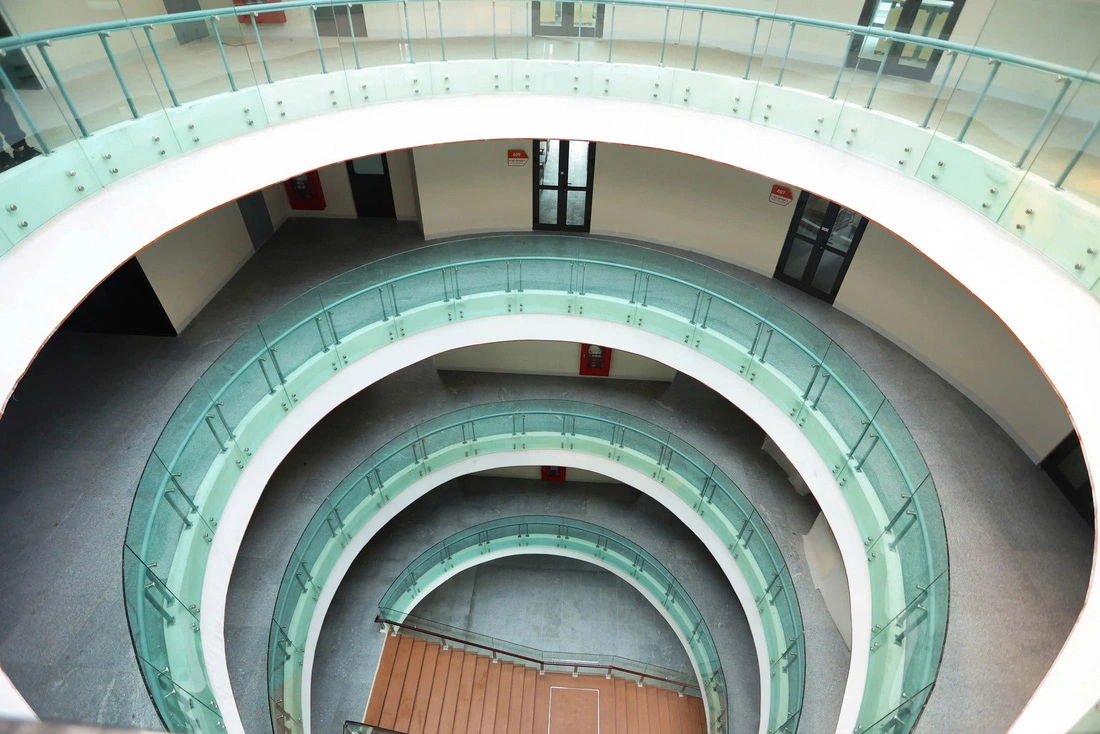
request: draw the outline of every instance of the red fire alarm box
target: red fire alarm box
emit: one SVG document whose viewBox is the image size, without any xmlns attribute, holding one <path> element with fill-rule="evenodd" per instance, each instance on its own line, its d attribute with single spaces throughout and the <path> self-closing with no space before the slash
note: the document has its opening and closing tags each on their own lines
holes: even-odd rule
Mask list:
<svg viewBox="0 0 1100 734">
<path fill-rule="evenodd" d="M 287 22 L 287 17 L 285 11 L 270 11 L 257 13 L 256 20 L 257 23 L 266 23 L 279 24 Z M 280 0 L 233 0 L 233 5 L 238 6 L 247 6 L 264 4 L 264 2 L 277 2 Z M 238 17 L 239 22 L 243 24 L 251 24 L 252 20 L 251 15 L 242 15 Z"/>
<path fill-rule="evenodd" d="M 580 375 L 597 376 L 608 376 L 610 370 L 612 349 L 596 345 L 586 344 L 580 344 Z"/>
<path fill-rule="evenodd" d="M 541 477 L 542 481 L 555 482 L 562 482 L 566 481 L 566 467 L 556 466 L 549 466 L 543 465 L 541 468 Z"/>
<path fill-rule="evenodd" d="M 327 208 L 319 176 L 318 171 L 311 171 L 295 177 L 284 182 L 290 205 L 292 210 L 323 210 Z"/>
</svg>

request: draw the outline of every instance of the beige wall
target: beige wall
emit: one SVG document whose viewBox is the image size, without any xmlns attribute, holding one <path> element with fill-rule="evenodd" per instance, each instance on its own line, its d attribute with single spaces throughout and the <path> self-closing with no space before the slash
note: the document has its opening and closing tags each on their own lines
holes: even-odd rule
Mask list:
<svg viewBox="0 0 1100 734">
<path fill-rule="evenodd" d="M 523 148 L 531 155 L 531 140 L 507 141 L 483 141 L 419 148 L 413 150 L 424 236 L 429 239 L 460 233 L 511 230 L 530 230 L 532 225 L 532 162 L 523 167 L 509 167 L 506 162 L 508 149 Z"/>
<path fill-rule="evenodd" d="M 868 226 L 834 305 L 879 331 L 922 360 L 990 414 L 1020 444 L 1033 460 L 1039 461 L 1073 429 L 1062 402 L 1023 347 L 991 311 L 931 261 L 895 235 L 873 223 Z"/>
<path fill-rule="evenodd" d="M 389 171 L 396 216 L 399 221 L 418 221 L 418 215 L 416 186 L 412 166 L 412 151 L 408 149 L 388 152 L 386 158 Z"/>
<path fill-rule="evenodd" d="M 276 231 L 286 220 L 292 213 L 284 184 L 281 182 L 263 189 L 262 191 L 272 223 L 273 227 Z"/>
<path fill-rule="evenodd" d="M 537 341 L 521 341 L 480 345 L 454 350 L 438 355 L 434 358 L 436 369 L 449 370 L 577 376 L 579 371 L 580 347 L 579 343 Z M 675 374 L 675 370 L 651 359 L 625 351 L 613 351 L 609 378 L 671 381 Z"/>
<path fill-rule="evenodd" d="M 742 170 L 675 153 L 624 146 L 599 145 L 596 154 L 592 219 L 592 232 L 630 237 L 672 244 L 716 256 L 768 275 L 774 271 L 790 221 L 794 204 L 780 206 L 768 202 L 773 182 Z M 795 202 L 800 190 L 792 189 Z"/>
<path fill-rule="evenodd" d="M 217 208 L 158 239 L 137 254 L 137 259 L 178 333 L 185 327 L 249 258 L 254 251 L 236 200 Z"/>
</svg>

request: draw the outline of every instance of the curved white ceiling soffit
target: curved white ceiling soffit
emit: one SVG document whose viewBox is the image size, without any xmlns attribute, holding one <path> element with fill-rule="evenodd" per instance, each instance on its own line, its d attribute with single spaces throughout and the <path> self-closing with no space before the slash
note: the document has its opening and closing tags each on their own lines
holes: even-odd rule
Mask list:
<svg viewBox="0 0 1100 734">
<path fill-rule="evenodd" d="M 398 149 L 473 140 L 527 138 L 571 138 L 655 148 L 706 158 L 811 190 L 868 216 L 907 241 L 960 282 L 999 316 L 1034 358 L 1064 402 L 1082 443 L 1091 478 L 1100 476 L 1100 385 L 1093 377 L 1100 360 L 1100 302 L 1050 260 L 975 211 L 909 175 L 797 135 L 736 119 L 675 107 L 599 98 L 490 95 L 423 99 L 356 108 L 285 123 L 203 147 L 127 177 L 57 215 L 5 255 L 0 265 L 0 344 L 0 394 L 6 400 L 40 348 L 73 308 L 108 274 L 160 235 L 216 206 L 299 173 L 355 157 Z M 1095 561 L 1086 605 L 1065 646 L 1014 731 L 1068 730 L 1095 701 L 1100 659 L 1100 605 L 1093 593 L 1098 571 Z M 1100 481 L 1093 480 L 1095 506 L 1100 507 Z M 233 171 L 233 175 L 211 175 L 210 171 Z"/>
</svg>

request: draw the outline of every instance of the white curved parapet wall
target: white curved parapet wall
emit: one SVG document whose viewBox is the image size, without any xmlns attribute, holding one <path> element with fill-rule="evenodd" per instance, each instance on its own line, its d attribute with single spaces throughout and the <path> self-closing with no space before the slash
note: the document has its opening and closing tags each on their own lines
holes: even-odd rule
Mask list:
<svg viewBox="0 0 1100 734">
<path fill-rule="evenodd" d="M 901 236 L 969 289 L 1004 321 L 1036 360 L 1065 403 L 1081 441 L 1092 478 L 1100 474 L 1100 385 L 1092 377 L 1100 350 L 1100 310 L 1100 302 L 1051 261 L 975 211 L 911 176 L 809 139 L 742 120 L 660 105 L 577 97 L 487 95 L 394 102 L 305 118 L 203 147 L 124 178 L 57 215 L 0 259 L 0 344 L 0 390 L 7 396 L 49 336 L 86 294 L 119 265 L 165 232 L 220 204 L 302 172 L 351 158 L 398 149 L 478 139 L 570 138 L 665 149 L 728 164 L 814 191 L 864 214 Z M 1068 730 L 1095 702 L 1100 669 L 1100 605 L 1090 589 L 1084 610 L 1062 653 L 1015 727 L 1019 731 Z M 209 170 L 234 170 L 235 176 L 209 177 Z M 912 212 L 933 212 L 937 217 L 915 217 Z M 189 185 L 201 178 L 203 187 Z"/>
</svg>

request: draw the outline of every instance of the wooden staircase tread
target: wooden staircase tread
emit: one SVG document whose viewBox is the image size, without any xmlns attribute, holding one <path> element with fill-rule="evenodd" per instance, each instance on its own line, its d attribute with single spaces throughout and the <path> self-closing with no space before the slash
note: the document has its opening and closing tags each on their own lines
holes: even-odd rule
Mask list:
<svg viewBox="0 0 1100 734">
<path fill-rule="evenodd" d="M 465 730 L 466 734 L 479 734 L 481 730 L 481 723 L 484 716 L 484 708 L 486 704 L 486 690 L 488 678 L 489 659 L 483 656 L 478 656 L 475 666 L 473 687 L 471 697 L 470 712 Z"/>
<path fill-rule="evenodd" d="M 615 723 L 617 732 L 627 732 L 627 715 L 626 711 L 627 703 L 627 681 L 623 679 L 616 679 L 614 682 L 614 689 Z"/>
<path fill-rule="evenodd" d="M 398 645 L 379 722 L 380 727 L 393 729 L 400 700 L 405 676 L 415 638 L 403 635 L 397 635 Z"/>
<path fill-rule="evenodd" d="M 638 686 L 636 692 L 636 699 L 638 722 L 638 731 L 642 734 L 656 734 L 656 732 L 650 724 L 650 718 L 648 708 L 649 703 L 648 698 L 648 689 L 643 686 Z"/>
<path fill-rule="evenodd" d="M 500 668 L 498 692 L 495 704 L 496 708 L 494 730 L 495 734 L 506 734 L 508 725 L 508 715 L 511 696 L 511 691 L 513 676 L 512 674 L 515 666 L 511 663 L 496 663 Z"/>
<path fill-rule="evenodd" d="M 455 734 L 463 734 L 466 730 L 469 718 L 474 682 L 474 675 L 478 658 L 475 653 L 465 652 L 463 656 L 463 663 L 461 669 L 458 696 L 456 707 L 455 718 L 452 729 Z"/>
<path fill-rule="evenodd" d="M 658 702 L 658 695 L 659 689 L 652 686 L 644 687 L 646 701 L 646 705 L 650 734 L 667 734 L 662 727 Z"/>
<path fill-rule="evenodd" d="M 416 697 L 412 707 L 407 731 L 411 734 L 424 734 L 429 705 L 432 699 L 436 669 L 437 658 L 440 653 L 440 646 L 433 644 L 426 644 L 417 689 Z"/>
<path fill-rule="evenodd" d="M 538 675 L 538 671 L 533 668 L 528 668 L 524 670 L 521 719 L 519 730 L 519 734 L 534 734 L 534 725 L 535 693 Z"/>
<path fill-rule="evenodd" d="M 547 732 L 549 728 L 549 708 L 550 690 L 551 684 L 549 679 L 550 675 L 546 674 L 537 677 L 536 682 L 535 697 L 533 709 L 533 732 L 539 734 L 543 732 Z"/>
<path fill-rule="evenodd" d="M 424 730 L 425 734 L 433 734 L 439 731 L 451 657 L 455 651 L 440 649 L 437 658 L 436 667 L 428 706 L 425 721 Z"/>
<path fill-rule="evenodd" d="M 496 720 L 496 707 L 495 703 L 498 696 L 501 672 L 500 663 L 494 664 L 490 662 L 487 675 L 487 683 L 485 691 L 485 701 L 479 734 L 493 734 Z"/>
<path fill-rule="evenodd" d="M 626 685 L 624 693 L 625 705 L 625 717 L 624 722 L 626 730 L 629 734 L 634 734 L 642 731 L 639 724 L 638 696 L 639 688 L 635 682 L 631 681 L 624 681 Z"/>
<path fill-rule="evenodd" d="M 411 723 L 412 709 L 417 696 L 421 669 L 424 660 L 427 643 L 421 639 L 414 639 L 398 703 L 393 729 L 397 731 L 407 732 Z"/>
<path fill-rule="evenodd" d="M 506 734 L 516 734 L 520 731 L 526 668 L 519 665 L 513 665 L 512 674 L 511 695 L 508 708 Z"/>
<path fill-rule="evenodd" d="M 364 722 L 370 725 L 378 725 L 387 691 L 398 644 L 398 637 L 387 634 L 380 658 L 367 708 L 364 717 Z"/>
<path fill-rule="evenodd" d="M 439 724 L 439 734 L 455 734 L 453 729 L 458 701 L 459 688 L 461 684 L 461 672 L 465 657 L 465 652 L 453 648 L 447 675 L 447 683 Z"/>
</svg>

